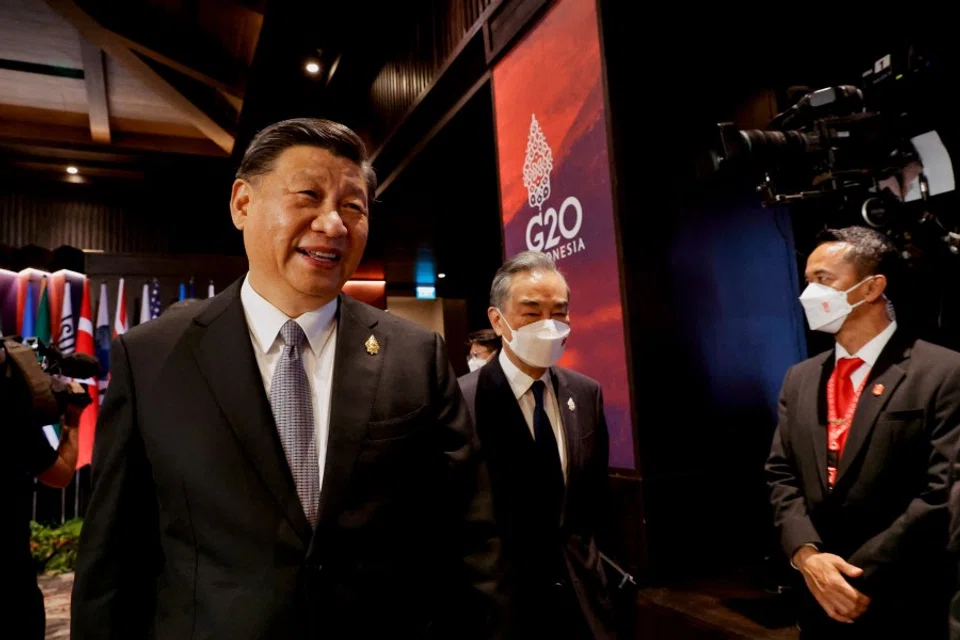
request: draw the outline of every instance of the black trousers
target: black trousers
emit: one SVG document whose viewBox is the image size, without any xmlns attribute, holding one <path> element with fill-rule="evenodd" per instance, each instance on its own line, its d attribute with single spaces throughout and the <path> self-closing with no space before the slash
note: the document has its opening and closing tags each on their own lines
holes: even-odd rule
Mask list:
<svg viewBox="0 0 960 640">
<path fill-rule="evenodd" d="M 43 595 L 37 584 L 36 575 L 26 575 L 17 580 L 15 585 L 11 585 L 9 592 L 5 593 L 3 597 L 8 599 L 9 610 L 13 617 L 4 625 L 17 630 L 17 637 L 26 640 L 45 640 L 45 612 Z"/>
</svg>

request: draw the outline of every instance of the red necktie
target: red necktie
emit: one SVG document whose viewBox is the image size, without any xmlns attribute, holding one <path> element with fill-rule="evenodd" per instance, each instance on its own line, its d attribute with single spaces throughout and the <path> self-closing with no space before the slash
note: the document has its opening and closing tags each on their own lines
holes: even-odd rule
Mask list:
<svg viewBox="0 0 960 640">
<path fill-rule="evenodd" d="M 846 416 L 856 401 L 856 394 L 851 375 L 864 364 L 862 359 L 855 357 L 849 357 L 847 358 L 840 358 L 836 364 L 837 382 L 836 390 L 837 394 L 837 409 L 840 417 Z"/>
<path fill-rule="evenodd" d="M 839 359 L 828 383 L 832 387 L 834 406 L 828 407 L 829 413 L 827 465 L 829 486 L 833 487 L 835 483 L 840 459 L 849 433 L 857 400 L 857 394 L 850 375 L 863 365 L 861 358 L 849 357 Z"/>
</svg>

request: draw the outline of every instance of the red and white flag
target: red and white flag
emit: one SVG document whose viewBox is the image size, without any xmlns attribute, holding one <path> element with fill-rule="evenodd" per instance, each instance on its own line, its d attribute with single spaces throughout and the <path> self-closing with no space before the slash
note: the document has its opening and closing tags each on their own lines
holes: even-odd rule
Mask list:
<svg viewBox="0 0 960 640">
<path fill-rule="evenodd" d="M 98 416 L 99 396 L 97 380 L 92 379 L 78 381 L 88 385 L 88 392 L 92 401 L 81 414 L 78 438 L 78 455 L 76 467 L 78 469 L 91 463 L 96 424 Z M 94 331 L 88 279 L 84 279 L 80 318 L 78 324 L 76 347 L 77 353 L 95 356 L 94 341 Z"/>
</svg>

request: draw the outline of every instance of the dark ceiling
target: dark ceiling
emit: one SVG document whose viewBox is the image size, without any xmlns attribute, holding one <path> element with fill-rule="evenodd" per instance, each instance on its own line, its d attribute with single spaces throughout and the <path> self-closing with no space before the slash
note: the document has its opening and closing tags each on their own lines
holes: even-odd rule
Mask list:
<svg viewBox="0 0 960 640">
<path fill-rule="evenodd" d="M 84 178 L 99 188 L 133 190 L 143 182 L 142 200 L 173 199 L 182 219 L 197 215 L 216 219 L 216 234 L 232 234 L 225 206 L 232 173 L 240 154 L 257 130 L 280 119 L 301 116 L 329 117 L 355 127 L 374 152 L 383 188 L 375 208 L 367 260 L 393 283 L 413 285 L 420 265 L 449 277 L 437 282 L 440 295 L 482 298 L 500 254 L 499 210 L 490 89 L 483 82 L 486 46 L 477 27 L 502 7 L 524 4 L 507 0 L 442 0 L 323 2 L 300 3 L 262 0 L 125 0 L 121 12 L 108 0 L 0 0 L 0 17 L 35 16 L 0 45 L 0 163 L 9 172 L 39 180 L 64 180 L 64 162 L 82 163 Z M 738 15 L 704 21 L 701 27 L 667 15 L 660 24 L 670 38 L 650 39 L 649 15 L 634 3 L 600 2 L 605 21 L 608 67 L 620 86 L 611 95 L 640 92 L 646 112 L 610 112 L 632 124 L 618 129 L 630 136 L 629 151 L 650 159 L 651 172 L 679 171 L 687 150 L 706 138 L 716 120 L 744 115 L 737 110 L 761 89 L 776 89 L 783 98 L 787 87 L 853 81 L 877 48 L 904 36 L 891 31 L 837 26 L 829 37 L 783 23 L 747 31 Z M 90 42 L 106 52 L 99 67 L 105 83 L 106 122 L 112 139 L 97 142 L 94 108 L 79 98 L 76 106 L 60 109 L 43 107 L 43 85 L 54 82 L 62 95 L 91 90 L 92 76 L 82 58 Z M 5 104 L 4 77 L 37 85 L 37 106 Z M 469 90 L 474 92 L 454 117 L 452 107 Z M 308 60 L 321 68 L 313 76 L 303 70 Z M 216 242 L 214 252 L 240 243 Z M 103 30 L 92 29 L 80 14 L 85 15 Z M 27 63 L 32 72 L 10 70 Z M 74 44 L 55 47 L 56 37 Z M 177 109 L 185 98 L 194 108 Z M 10 127 L 12 116 L 26 119 Z"/>
</svg>

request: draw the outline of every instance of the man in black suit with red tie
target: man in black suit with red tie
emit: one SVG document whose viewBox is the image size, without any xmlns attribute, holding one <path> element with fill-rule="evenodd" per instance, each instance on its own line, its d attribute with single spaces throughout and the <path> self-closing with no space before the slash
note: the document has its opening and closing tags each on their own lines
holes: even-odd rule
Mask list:
<svg viewBox="0 0 960 640">
<path fill-rule="evenodd" d="M 100 415 L 93 459 L 93 492 L 80 543 L 72 605 L 73 640 L 224 638 L 486 638 L 497 620 L 497 544 L 485 465 L 479 459 L 473 428 L 440 337 L 340 293 L 356 269 L 366 243 L 375 178 L 361 140 L 348 128 L 326 120 L 296 119 L 268 126 L 251 141 L 238 172 L 230 203 L 234 224 L 241 229 L 251 268 L 247 276 L 217 296 L 131 329 L 113 343 L 111 381 Z"/>
<path fill-rule="evenodd" d="M 569 331 L 569 289 L 549 254 L 525 252 L 511 258 L 497 272 L 491 290 L 489 320 L 502 341 L 501 352 L 482 367 L 458 380 L 472 414 L 493 482 L 494 505 L 510 583 L 510 638 L 612 638 L 611 607 L 597 543 L 598 535 L 605 533 L 607 510 L 607 474 L 609 442 L 600 386 L 594 379 L 554 365 L 563 353 Z"/>
<path fill-rule="evenodd" d="M 792 367 L 786 374 L 779 401 L 779 419 L 766 469 L 775 521 L 786 554 L 805 579 L 799 623 L 802 638 L 945 638 L 952 571 L 945 555 L 947 536 L 947 475 L 960 420 L 960 354 L 914 339 L 896 324 L 888 293 L 899 269 L 899 253 L 886 237 L 871 229 L 854 227 L 826 232 L 805 266 L 808 286 L 800 298 L 811 328 L 836 334 L 836 348 Z"/>
</svg>

